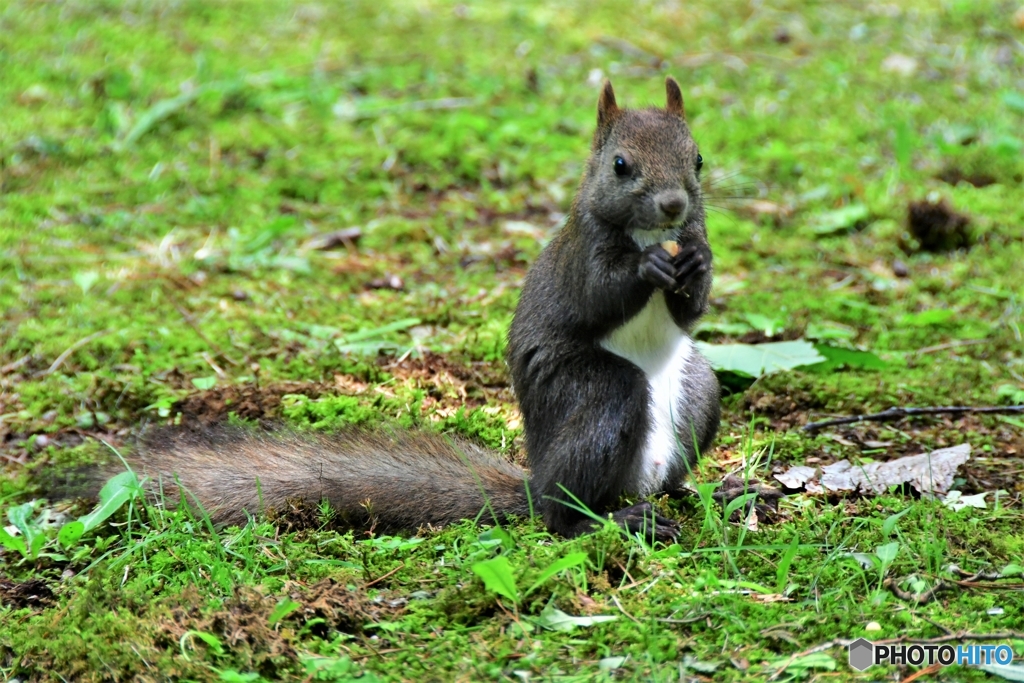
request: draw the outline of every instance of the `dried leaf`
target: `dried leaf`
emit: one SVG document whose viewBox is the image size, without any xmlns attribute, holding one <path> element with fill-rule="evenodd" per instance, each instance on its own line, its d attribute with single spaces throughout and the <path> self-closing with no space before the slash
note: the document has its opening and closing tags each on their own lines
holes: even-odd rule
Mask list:
<svg viewBox="0 0 1024 683">
<path fill-rule="evenodd" d="M 780 474 L 774 475 L 774 478 L 784 485 L 786 488 L 793 489 L 801 488 L 809 481 L 816 478 L 818 474 L 816 468 L 805 466 L 795 466 Z"/>
<path fill-rule="evenodd" d="M 774 477 L 789 489 L 803 486 L 808 493 L 846 491 L 881 494 L 894 486 L 909 484 L 920 492 L 938 494 L 947 492 L 952 484 L 956 470 L 970 458 L 970 444 L 963 444 L 956 446 L 937 450 L 927 454 L 903 457 L 889 462 L 874 462 L 856 467 L 846 459 L 821 468 L 821 475 L 815 480 L 813 467 L 796 466 Z"/>
</svg>

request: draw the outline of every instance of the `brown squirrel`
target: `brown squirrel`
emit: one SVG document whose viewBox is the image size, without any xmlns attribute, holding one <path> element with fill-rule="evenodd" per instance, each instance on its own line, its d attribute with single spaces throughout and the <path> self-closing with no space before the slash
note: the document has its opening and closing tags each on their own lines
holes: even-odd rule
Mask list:
<svg viewBox="0 0 1024 683">
<path fill-rule="evenodd" d="M 550 530 L 569 537 L 592 530 L 594 523 L 579 507 L 604 515 L 623 494 L 642 495 L 678 489 L 698 456 L 712 441 L 719 425 L 719 385 L 707 361 L 699 354 L 687 332 L 707 308 L 712 276 L 700 182 L 702 158 L 684 120 L 683 98 L 676 80 L 666 79 L 667 107 L 630 110 L 618 108 L 610 82 L 603 85 L 590 157 L 566 224 L 528 273 L 510 330 L 507 359 L 523 418 L 530 474 L 467 442 L 425 432 L 346 430 L 333 435 L 286 431 L 263 433 L 231 426 L 194 430 L 177 427 L 159 428 L 144 435 L 128 464 L 167 494 L 177 478 L 191 500 L 198 501 L 217 523 L 239 523 L 262 508 L 284 509 L 290 499 L 315 504 L 325 500 L 346 519 L 372 519 L 379 529 L 408 529 L 481 517 L 486 521 L 539 512 Z M 674 537 L 678 527 L 643 502 L 612 513 L 612 518 L 630 532 L 645 532 L 660 540 Z"/>
</svg>

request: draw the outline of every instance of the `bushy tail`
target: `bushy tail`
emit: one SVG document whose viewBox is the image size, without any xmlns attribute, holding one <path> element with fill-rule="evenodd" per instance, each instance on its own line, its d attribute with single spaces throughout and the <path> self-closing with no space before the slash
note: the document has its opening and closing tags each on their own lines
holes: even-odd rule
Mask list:
<svg viewBox="0 0 1024 683">
<path fill-rule="evenodd" d="M 216 523 L 243 524 L 247 513 L 256 514 L 264 510 L 286 511 L 288 502 L 296 500 L 315 505 L 326 499 L 344 519 L 358 523 L 371 522 L 381 529 L 415 529 L 424 524 L 444 524 L 480 516 L 483 521 L 492 521 L 491 511 L 502 521 L 507 515 L 529 516 L 525 471 L 465 441 L 418 431 L 372 432 L 353 429 L 332 434 L 287 431 L 259 432 L 241 427 L 223 425 L 196 429 L 175 427 L 157 428 L 145 434 L 128 462 L 138 475 L 149 479 L 148 489 L 176 501 L 180 482 L 187 502 L 198 501 Z"/>
</svg>

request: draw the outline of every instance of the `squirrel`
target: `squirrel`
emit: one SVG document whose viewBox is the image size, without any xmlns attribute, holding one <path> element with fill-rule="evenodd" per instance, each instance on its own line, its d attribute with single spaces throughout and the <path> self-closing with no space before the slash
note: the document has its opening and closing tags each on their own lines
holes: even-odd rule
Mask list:
<svg viewBox="0 0 1024 683">
<path fill-rule="evenodd" d="M 500 520 L 539 513 L 549 530 L 569 538 L 594 529 L 594 520 L 582 508 L 605 515 L 623 494 L 639 495 L 678 490 L 697 458 L 713 441 L 720 421 L 719 384 L 708 362 L 697 350 L 688 332 L 707 308 L 712 276 L 700 178 L 703 160 L 686 124 L 679 83 L 668 77 L 665 108 L 619 109 L 611 83 L 605 80 L 598 102 L 596 129 L 589 158 L 565 225 L 544 249 L 527 275 L 508 335 L 507 362 L 523 418 L 529 473 L 465 440 L 420 431 L 348 429 L 332 435 L 290 431 L 260 432 L 226 424 L 209 428 L 160 427 L 143 434 L 127 463 L 156 489 L 175 498 L 174 481 L 218 523 L 239 524 L 262 508 L 282 510 L 294 499 L 313 505 L 325 500 L 346 520 L 371 521 L 378 530 L 402 530 L 477 518 Z M 640 532 L 662 541 L 676 537 L 678 526 L 643 502 L 610 514 L 628 532 Z"/>
</svg>

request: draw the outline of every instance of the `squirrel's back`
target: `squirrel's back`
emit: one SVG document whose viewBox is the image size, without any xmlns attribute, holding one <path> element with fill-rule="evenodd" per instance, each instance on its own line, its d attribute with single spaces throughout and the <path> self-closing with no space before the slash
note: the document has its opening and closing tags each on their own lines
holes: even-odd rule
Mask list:
<svg viewBox="0 0 1024 683">
<path fill-rule="evenodd" d="M 188 502 L 198 501 L 216 523 L 244 524 L 247 513 L 254 515 L 265 510 L 284 511 L 292 500 L 314 506 L 325 499 L 344 520 L 385 530 L 414 529 L 427 524 L 440 525 L 477 517 L 490 521 L 492 509 L 500 521 L 509 515 L 529 516 L 525 472 L 464 440 L 420 431 L 373 431 L 350 429 L 332 434 L 288 430 L 268 432 L 230 425 L 194 428 L 165 427 L 145 432 L 128 461 L 139 476 L 148 479 L 147 490 L 176 501 L 181 484 Z"/>
</svg>

